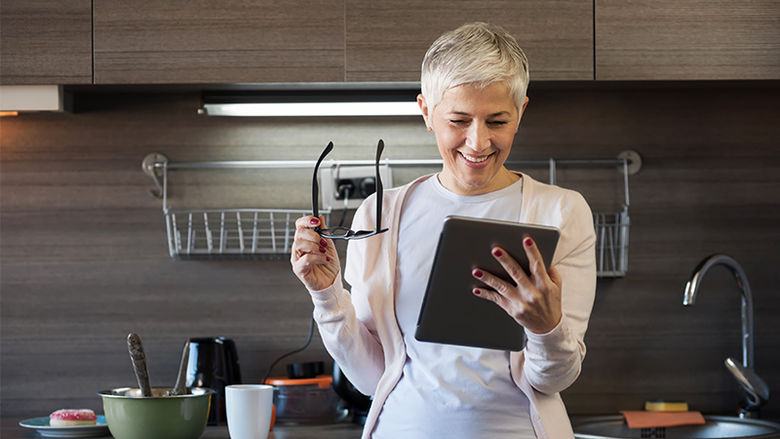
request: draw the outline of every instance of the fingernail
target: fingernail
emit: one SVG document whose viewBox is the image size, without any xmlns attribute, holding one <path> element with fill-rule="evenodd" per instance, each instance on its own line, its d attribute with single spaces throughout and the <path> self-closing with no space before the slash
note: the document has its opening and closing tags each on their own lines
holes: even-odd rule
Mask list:
<svg viewBox="0 0 780 439">
<path fill-rule="evenodd" d="M 319 247 L 319 251 L 322 253 L 326 253 L 326 249 L 321 247 L 320 249 Z"/>
<path fill-rule="evenodd" d="M 478 295 L 482 294 L 481 293 L 480 290 L 476 289 L 473 289 L 473 294 Z"/>
<path fill-rule="evenodd" d="M 480 278 L 483 276 L 483 272 L 477 269 L 474 269 L 472 272 L 472 273 L 475 277 Z"/>
<path fill-rule="evenodd" d="M 326 261 L 329 262 L 331 261 L 331 258 L 326 256 Z"/>
<path fill-rule="evenodd" d="M 493 250 L 492 254 L 496 257 L 501 257 L 503 254 L 501 250 L 496 248 L 496 249 Z"/>
<path fill-rule="evenodd" d="M 323 247 L 327 247 L 327 242 L 323 239 L 321 239 L 320 242 L 320 246 Z"/>
<path fill-rule="evenodd" d="M 524 243 L 527 247 L 531 247 L 533 244 L 533 240 L 529 237 L 528 237 L 524 239 Z"/>
<path fill-rule="evenodd" d="M 319 219 L 315 218 L 312 218 L 310 221 L 310 222 L 312 225 L 316 225 L 319 224 Z"/>
</svg>

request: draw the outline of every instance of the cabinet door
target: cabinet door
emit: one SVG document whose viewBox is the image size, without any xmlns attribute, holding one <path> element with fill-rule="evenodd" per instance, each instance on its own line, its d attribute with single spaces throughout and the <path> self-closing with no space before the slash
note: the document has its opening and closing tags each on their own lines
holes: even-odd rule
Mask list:
<svg viewBox="0 0 780 439">
<path fill-rule="evenodd" d="M 780 1 L 770 0 L 595 0 L 596 18 L 596 79 L 611 80 L 716 80 L 739 79 L 780 79 Z"/>
<path fill-rule="evenodd" d="M 92 80 L 92 49 L 91 0 L 48 1 L 38 0 L 1 0 L 0 5 L 0 84 L 90 84 Z"/>
<path fill-rule="evenodd" d="M 347 0 L 346 13 L 346 75 L 348 81 L 419 81 L 421 62 L 428 47 L 438 36 L 467 22 L 484 21 L 502 26 L 516 37 L 529 58 L 531 80 L 593 80 L 593 0 L 516 0 L 494 1 L 423 0 L 381 1 Z"/>
<path fill-rule="evenodd" d="M 100 0 L 95 2 L 94 20 L 95 46 L 95 82 L 128 84 L 139 83 L 200 83 L 344 81 L 343 0 L 307 1 L 303 0 L 287 1 L 264 0 L 251 2 L 238 0 L 208 1 L 177 0 L 153 1 Z"/>
</svg>

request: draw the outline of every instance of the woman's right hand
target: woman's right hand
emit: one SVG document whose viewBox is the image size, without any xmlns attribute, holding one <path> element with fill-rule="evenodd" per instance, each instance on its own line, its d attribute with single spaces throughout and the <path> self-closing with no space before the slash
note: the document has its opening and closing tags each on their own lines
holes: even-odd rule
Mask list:
<svg viewBox="0 0 780 439">
<path fill-rule="evenodd" d="M 324 217 L 303 216 L 296 220 L 296 230 L 292 247 L 290 263 L 295 274 L 307 288 L 312 291 L 325 289 L 333 284 L 340 269 L 340 265 L 338 257 L 333 241 L 322 237 L 313 229 L 324 225 Z"/>
</svg>

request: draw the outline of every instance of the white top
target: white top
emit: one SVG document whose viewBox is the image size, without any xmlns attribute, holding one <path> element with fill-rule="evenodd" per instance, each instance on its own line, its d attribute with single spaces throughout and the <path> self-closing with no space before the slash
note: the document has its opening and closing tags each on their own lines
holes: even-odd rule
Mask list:
<svg viewBox="0 0 780 439">
<path fill-rule="evenodd" d="M 509 352 L 495 350 L 416 341 L 414 337 L 417 321 L 443 222 L 448 215 L 455 215 L 513 221 L 520 219 L 522 192 L 522 179 L 503 189 L 482 195 L 470 196 L 457 195 L 444 188 L 437 178 L 430 178 L 412 190 L 404 205 L 399 225 L 398 262 L 396 276 L 399 291 L 395 294 L 396 316 L 406 347 L 406 359 L 401 378 L 387 398 L 372 437 L 376 439 L 392 438 L 425 439 L 433 437 L 460 438 L 535 438 L 529 413 L 529 400 L 514 383 L 510 374 Z"/>
</svg>

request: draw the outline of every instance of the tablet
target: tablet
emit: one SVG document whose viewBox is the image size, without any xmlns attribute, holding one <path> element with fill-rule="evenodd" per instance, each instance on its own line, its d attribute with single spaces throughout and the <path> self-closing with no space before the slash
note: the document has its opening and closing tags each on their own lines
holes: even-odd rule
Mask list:
<svg viewBox="0 0 780 439">
<path fill-rule="evenodd" d="M 541 253 L 545 265 L 549 270 L 560 232 L 554 227 L 454 216 L 450 216 L 445 219 L 417 324 L 415 338 L 420 341 L 442 343 L 519 352 L 524 346 L 524 329 L 500 307 L 491 301 L 475 296 L 472 291 L 474 287 L 491 288 L 472 276 L 471 270 L 478 267 L 510 282 L 514 283 L 491 253 L 491 249 L 497 245 L 502 247 L 528 272 L 528 261 L 523 245 L 523 239 L 528 235 L 534 240 Z"/>
</svg>

